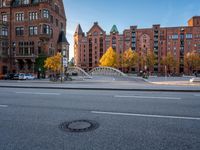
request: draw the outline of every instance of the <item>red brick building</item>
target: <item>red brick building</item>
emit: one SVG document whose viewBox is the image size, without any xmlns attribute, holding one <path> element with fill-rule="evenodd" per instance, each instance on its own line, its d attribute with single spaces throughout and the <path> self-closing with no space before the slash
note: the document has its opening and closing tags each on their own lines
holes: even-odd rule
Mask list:
<svg viewBox="0 0 200 150">
<path fill-rule="evenodd" d="M 150 68 L 150 71 L 156 73 L 165 73 L 165 68 L 161 63 L 161 59 L 166 56 L 168 52 L 172 53 L 177 62 L 177 65 L 175 71 L 176 74 L 187 72 L 186 68 L 184 66 L 184 56 L 187 52 L 194 51 L 200 53 L 200 16 L 196 16 L 191 18 L 188 22 L 188 26 L 170 27 L 162 27 L 158 24 L 159 25 L 154 25 L 150 28 L 138 29 L 137 26 L 132 26 L 128 29 L 124 29 L 123 34 L 119 34 L 119 33 L 115 25 L 111 28 L 110 34 L 106 34 L 106 32 L 95 22 L 91 29 L 85 34 L 82 30 L 79 24 L 74 35 L 74 46 L 75 64 L 80 67 L 88 71 L 97 66 L 101 57 L 109 47 L 113 47 L 119 54 L 130 48 L 134 51 L 136 51 L 141 55 L 147 54 L 147 51 L 153 51 L 157 58 L 159 63 L 154 66 L 154 68 Z M 144 66 L 139 66 L 132 69 L 136 71 L 144 70 Z"/>
<path fill-rule="evenodd" d="M 48 56 L 54 55 L 58 51 L 64 48 L 67 52 L 67 57 L 69 57 L 69 43 L 64 38 L 63 34 L 66 34 L 66 22 L 67 20 L 65 14 L 63 2 L 62 0 L 0 0 L 0 63 L 0 74 L 4 74 L 10 72 L 16 72 L 33 73 L 38 71 L 35 67 L 35 60 L 40 54 L 44 54 Z M 62 45 L 64 41 L 64 46 Z"/>
</svg>

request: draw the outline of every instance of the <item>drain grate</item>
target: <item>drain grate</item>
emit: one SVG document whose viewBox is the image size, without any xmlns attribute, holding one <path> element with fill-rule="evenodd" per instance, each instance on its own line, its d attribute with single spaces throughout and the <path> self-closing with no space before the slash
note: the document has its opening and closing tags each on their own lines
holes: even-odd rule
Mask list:
<svg viewBox="0 0 200 150">
<path fill-rule="evenodd" d="M 99 124 L 97 122 L 89 120 L 74 120 L 76 121 L 66 122 L 63 123 L 59 126 L 61 130 L 69 132 L 86 132 L 94 130 L 98 128 L 99 126 Z"/>
</svg>

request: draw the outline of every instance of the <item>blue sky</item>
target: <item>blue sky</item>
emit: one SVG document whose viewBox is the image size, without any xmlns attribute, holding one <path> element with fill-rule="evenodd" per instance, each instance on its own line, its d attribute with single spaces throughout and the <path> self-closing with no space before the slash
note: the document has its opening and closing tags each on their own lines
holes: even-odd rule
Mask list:
<svg viewBox="0 0 200 150">
<path fill-rule="evenodd" d="M 123 29 L 128 28 L 132 25 L 137 25 L 139 28 L 150 27 L 154 24 L 161 24 L 161 26 L 174 26 L 187 25 L 187 20 L 193 16 L 200 15 L 200 0 L 63 0 L 64 2 L 67 19 L 67 37 L 70 44 L 70 58 L 73 57 L 73 35 L 75 31 L 77 24 L 80 23 L 84 32 L 87 32 L 91 27 L 95 21 L 98 21 L 100 26 L 109 34 L 111 28 L 113 24 L 116 24 L 118 28 L 120 33 L 122 33 Z"/>
</svg>

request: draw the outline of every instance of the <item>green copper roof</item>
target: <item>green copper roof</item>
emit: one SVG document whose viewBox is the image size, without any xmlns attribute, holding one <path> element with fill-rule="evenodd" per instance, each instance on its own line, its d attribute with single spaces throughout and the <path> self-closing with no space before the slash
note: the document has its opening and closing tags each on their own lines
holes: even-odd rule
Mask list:
<svg viewBox="0 0 200 150">
<path fill-rule="evenodd" d="M 113 25 L 112 29 L 111 29 L 110 33 L 119 33 L 116 25 Z"/>
</svg>

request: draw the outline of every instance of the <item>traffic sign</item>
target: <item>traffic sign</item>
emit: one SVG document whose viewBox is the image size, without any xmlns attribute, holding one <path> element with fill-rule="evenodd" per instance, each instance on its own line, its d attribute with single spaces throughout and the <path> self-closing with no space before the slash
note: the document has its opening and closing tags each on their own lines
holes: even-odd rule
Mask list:
<svg viewBox="0 0 200 150">
<path fill-rule="evenodd" d="M 63 57 L 63 66 L 66 67 L 67 67 L 68 63 L 68 61 L 66 57 Z"/>
</svg>

